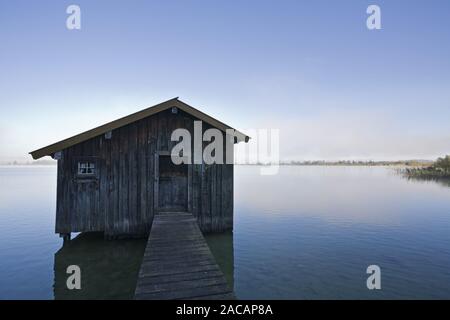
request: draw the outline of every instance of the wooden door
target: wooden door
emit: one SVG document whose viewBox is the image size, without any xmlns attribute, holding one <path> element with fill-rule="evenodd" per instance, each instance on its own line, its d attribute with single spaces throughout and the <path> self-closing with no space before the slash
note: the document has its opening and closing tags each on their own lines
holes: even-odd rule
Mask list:
<svg viewBox="0 0 450 320">
<path fill-rule="evenodd" d="M 188 167 L 186 164 L 176 165 L 172 162 L 171 157 L 167 155 L 159 155 L 158 182 L 158 211 L 187 211 L 188 201 Z"/>
</svg>

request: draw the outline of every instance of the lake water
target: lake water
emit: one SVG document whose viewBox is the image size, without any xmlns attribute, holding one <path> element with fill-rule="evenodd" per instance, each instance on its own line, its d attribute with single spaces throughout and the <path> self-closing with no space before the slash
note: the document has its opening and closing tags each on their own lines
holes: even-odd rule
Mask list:
<svg viewBox="0 0 450 320">
<path fill-rule="evenodd" d="M 235 219 L 234 232 L 207 236 L 207 242 L 239 299 L 319 299 L 366 298 L 370 299 L 397 298 L 450 298 L 450 186 L 435 182 L 411 181 L 398 176 L 391 168 L 375 167 L 281 167 L 278 175 L 262 177 L 257 166 L 235 166 Z M 101 234 L 80 234 L 67 246 L 62 247 L 62 241 L 54 232 L 56 181 L 56 167 L 12 167 L 0 167 L 0 299 L 7 299 L 97 299 L 108 298 L 127 299 L 133 296 L 136 279 L 146 240 L 103 241 Z M 65 268 L 70 264 L 79 264 L 82 270 L 82 291 L 70 291 L 65 288 Z M 381 290 L 368 290 L 366 286 L 366 268 L 373 264 L 381 266 Z"/>
</svg>

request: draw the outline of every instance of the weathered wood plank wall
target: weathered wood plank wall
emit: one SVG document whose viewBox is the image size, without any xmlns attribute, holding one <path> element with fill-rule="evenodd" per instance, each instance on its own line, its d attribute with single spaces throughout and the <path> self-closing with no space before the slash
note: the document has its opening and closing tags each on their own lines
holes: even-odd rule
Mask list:
<svg viewBox="0 0 450 320">
<path fill-rule="evenodd" d="M 195 118 L 180 110 L 174 115 L 170 109 L 112 131 L 112 139 L 106 139 L 104 135 L 93 138 L 64 150 L 58 164 L 57 208 L 56 221 L 56 233 L 96 231 L 104 231 L 106 237 L 134 236 L 146 236 L 149 231 L 155 211 L 155 176 L 158 158 L 154 156 L 159 152 L 169 152 L 176 143 L 171 141 L 171 132 L 178 128 L 185 128 L 193 135 Z M 188 176 L 188 210 L 196 217 L 203 232 L 222 231 L 232 229 L 233 223 L 233 165 L 205 164 L 190 165 Z M 93 160 L 97 166 L 95 179 L 77 178 L 77 163 L 81 160 Z M 203 122 L 203 132 L 211 127 Z"/>
</svg>

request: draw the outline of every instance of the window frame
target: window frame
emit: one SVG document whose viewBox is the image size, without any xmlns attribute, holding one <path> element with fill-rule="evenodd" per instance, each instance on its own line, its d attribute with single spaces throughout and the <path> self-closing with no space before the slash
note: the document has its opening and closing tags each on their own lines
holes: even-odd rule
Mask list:
<svg viewBox="0 0 450 320">
<path fill-rule="evenodd" d="M 76 180 L 82 181 L 97 180 L 99 175 L 99 170 L 98 161 L 97 157 L 76 157 L 74 160 L 74 175 Z M 84 173 L 80 172 L 80 168 L 81 170 L 83 165 L 86 165 L 82 168 L 87 170 L 85 171 L 91 170 L 91 172 L 89 172 Z"/>
<path fill-rule="evenodd" d="M 78 164 L 77 171 L 77 175 L 82 176 L 91 176 L 95 175 L 96 169 L 95 162 L 89 161 L 79 161 Z"/>
</svg>

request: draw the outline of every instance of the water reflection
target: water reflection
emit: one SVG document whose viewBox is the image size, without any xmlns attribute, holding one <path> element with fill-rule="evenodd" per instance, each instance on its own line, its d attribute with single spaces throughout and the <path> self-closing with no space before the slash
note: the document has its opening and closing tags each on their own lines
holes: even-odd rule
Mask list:
<svg viewBox="0 0 450 320">
<path fill-rule="evenodd" d="M 230 289 L 234 290 L 234 257 L 233 236 L 233 232 L 223 232 L 225 233 L 211 234 L 206 234 L 205 237 L 207 243 L 217 263 L 224 274 Z"/>
<path fill-rule="evenodd" d="M 146 244 L 146 239 L 138 240 L 133 239 L 127 240 L 103 240 L 103 233 L 82 233 L 59 249 L 55 254 L 54 261 L 54 299 L 133 299 L 138 274 Z M 233 234 L 231 232 L 218 234 L 208 234 L 205 238 L 215 258 L 226 278 L 230 287 L 233 288 L 234 270 L 233 247 Z M 67 290 L 66 281 L 69 276 L 65 271 L 69 265 L 78 265 L 81 269 L 81 290 Z"/>
<path fill-rule="evenodd" d="M 417 214 L 408 208 L 417 199 L 439 199 L 447 197 L 449 190 L 441 185 L 431 182 L 427 185 L 400 178 L 395 170 L 383 167 L 366 167 L 284 166 L 280 168 L 279 174 L 272 176 L 264 176 L 259 174 L 259 168 L 237 166 L 235 173 L 235 210 L 235 226 L 239 219 L 239 210 L 245 211 L 246 218 L 250 212 L 255 212 L 257 221 L 261 219 L 261 211 L 268 218 L 277 219 L 281 216 L 292 215 L 296 217 L 310 217 L 323 219 L 329 222 L 337 222 L 347 224 L 362 223 L 389 226 L 398 225 L 402 219 L 406 218 L 410 219 L 412 214 Z M 418 205 L 423 205 L 425 209 L 417 213 L 420 219 L 429 207 L 428 201 L 419 201 Z"/>
<path fill-rule="evenodd" d="M 446 183 L 403 179 L 390 168 L 328 167 L 281 167 L 277 176 L 261 176 L 257 166 L 235 166 L 234 234 L 207 235 L 206 238 L 217 261 L 240 299 L 323 299 L 438 298 L 450 298 L 450 189 Z M 61 240 L 54 232 L 56 184 L 56 167 L 0 167 L 0 299 L 7 299 L 115 299 L 132 297 L 145 245 L 145 240 L 104 241 L 100 234 L 83 234 L 73 240 L 69 246 L 61 248 Z M 69 264 L 77 264 L 82 266 L 82 291 L 65 290 L 66 269 Z M 382 291 L 369 291 L 366 287 L 366 267 L 372 263 L 382 267 Z"/>
<path fill-rule="evenodd" d="M 410 181 L 415 182 L 434 183 L 436 183 L 442 186 L 449 187 L 450 187 L 450 178 L 446 178 L 426 177 L 406 176 L 402 174 L 400 174 L 402 177 Z"/>
<path fill-rule="evenodd" d="M 235 209 L 234 232 L 235 292 L 239 299 L 427 299 L 433 298 L 446 299 L 450 298 L 450 214 L 450 189 L 434 182 L 420 183 L 400 178 L 393 169 L 378 167 L 281 167 L 278 176 L 261 176 L 257 167 L 236 167 L 235 174 Z M 368 290 L 366 286 L 366 267 L 376 263 L 382 270 L 382 290 Z"/>
<path fill-rule="evenodd" d="M 102 233 L 83 233 L 62 247 L 55 253 L 54 260 L 54 299 L 132 299 L 134 294 L 138 272 L 141 264 L 146 243 L 146 239 L 118 240 L 104 240 Z M 81 269 L 81 290 L 68 290 L 66 286 L 67 277 L 66 270 L 69 265 L 78 265 Z"/>
</svg>

